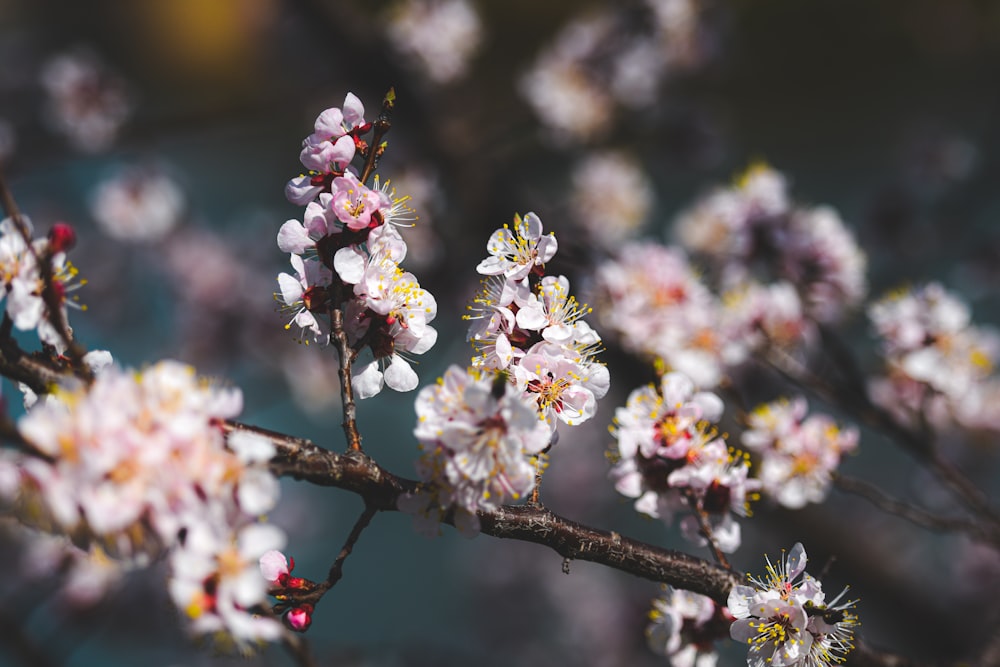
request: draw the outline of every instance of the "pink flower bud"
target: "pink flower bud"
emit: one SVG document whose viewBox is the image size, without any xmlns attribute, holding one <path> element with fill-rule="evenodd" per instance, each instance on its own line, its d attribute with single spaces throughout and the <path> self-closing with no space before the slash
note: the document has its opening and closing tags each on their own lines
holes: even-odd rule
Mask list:
<svg viewBox="0 0 1000 667">
<path fill-rule="evenodd" d="M 274 550 L 269 550 L 260 557 L 259 563 L 262 576 L 270 583 L 284 585 L 283 579 L 287 577 L 290 570 L 285 556 L 280 551 Z"/>
<path fill-rule="evenodd" d="M 307 603 L 292 609 L 285 613 L 284 620 L 287 626 L 294 631 L 299 632 L 305 632 L 310 626 L 312 621 L 311 617 L 313 610 L 313 605 Z"/>
</svg>

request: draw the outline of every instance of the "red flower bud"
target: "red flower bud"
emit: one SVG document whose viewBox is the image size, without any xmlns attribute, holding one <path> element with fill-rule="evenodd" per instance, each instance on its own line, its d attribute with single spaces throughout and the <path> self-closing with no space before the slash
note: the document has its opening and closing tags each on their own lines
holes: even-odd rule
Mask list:
<svg viewBox="0 0 1000 667">
<path fill-rule="evenodd" d="M 53 225 L 48 234 L 48 239 L 51 250 L 55 253 L 69 251 L 76 243 L 76 234 L 72 226 L 67 223 L 62 222 L 58 222 Z"/>
</svg>

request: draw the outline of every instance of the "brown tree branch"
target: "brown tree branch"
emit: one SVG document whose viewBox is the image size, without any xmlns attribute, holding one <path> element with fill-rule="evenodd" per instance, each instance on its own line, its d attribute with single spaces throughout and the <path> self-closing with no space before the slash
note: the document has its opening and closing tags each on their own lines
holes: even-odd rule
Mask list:
<svg viewBox="0 0 1000 667">
<path fill-rule="evenodd" d="M 976 522 L 961 518 L 942 517 L 888 495 L 876 486 L 866 481 L 835 473 L 833 479 L 835 486 L 842 491 L 864 498 L 885 512 L 898 516 L 915 524 L 934 531 L 951 532 L 962 532 L 972 537 L 987 541 L 1000 546 L 1000 533 L 989 525 L 983 525 Z"/>
<path fill-rule="evenodd" d="M 335 283 L 333 301 L 333 305 L 330 310 L 331 324 L 330 343 L 337 351 L 339 359 L 338 372 L 340 384 L 342 410 L 344 419 L 342 424 L 350 451 L 361 451 L 361 437 L 357 427 L 356 418 L 356 406 L 353 393 L 352 374 L 352 365 L 354 357 L 354 352 L 350 345 L 343 321 L 343 285 L 338 279 Z"/>
<path fill-rule="evenodd" d="M 720 604 L 727 605 L 730 588 L 745 581 L 745 575 L 688 554 L 658 547 L 608 531 L 593 528 L 556 515 L 542 505 L 501 506 L 493 512 L 479 514 L 481 532 L 494 537 L 530 542 L 551 548 L 564 558 L 564 569 L 570 560 L 583 560 L 599 564 L 646 579 L 708 596 Z M 279 452 L 269 465 L 273 473 L 323 486 L 337 487 L 360 495 L 366 504 L 366 512 L 397 511 L 396 504 L 401 495 L 417 490 L 419 482 L 391 474 L 362 452 L 350 451 L 341 454 L 320 448 L 311 441 L 236 422 L 226 422 L 226 429 L 250 431 L 269 438 Z M 926 667 L 926 663 L 871 648 L 859 636 L 846 664 L 855 667 Z"/>
<path fill-rule="evenodd" d="M 480 513 L 481 532 L 495 537 L 532 542 L 548 546 L 565 558 L 595 562 L 644 578 L 703 594 L 725 605 L 730 588 L 743 580 L 739 574 L 702 559 L 683 553 L 650 545 L 618 534 L 585 526 L 557 515 L 542 506 L 503 506 L 493 513 Z M 359 494 L 374 511 L 396 511 L 399 496 L 418 490 L 419 482 L 391 474 L 362 452 L 351 451 L 341 454 L 320 448 L 310 441 L 227 421 L 228 430 L 249 430 L 269 438 L 279 451 L 269 466 L 276 475 L 290 477 L 319 485 L 336 487 Z"/>
</svg>

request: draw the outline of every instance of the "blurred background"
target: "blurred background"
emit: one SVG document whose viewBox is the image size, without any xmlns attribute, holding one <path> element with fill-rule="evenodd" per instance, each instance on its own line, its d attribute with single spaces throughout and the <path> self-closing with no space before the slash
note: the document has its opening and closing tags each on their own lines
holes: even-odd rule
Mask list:
<svg viewBox="0 0 1000 667">
<path fill-rule="evenodd" d="M 398 103 L 379 173 L 411 200 L 420 220 L 403 234 L 411 248 L 405 264 L 438 299 L 440 340 L 417 367 L 423 385 L 471 355 L 460 317 L 478 282 L 475 272 L 489 234 L 518 212 L 536 211 L 561 244 L 552 272 L 570 275 L 577 294 L 586 292 L 588 268 L 627 237 L 670 240 L 673 219 L 700 196 L 761 159 L 787 175 L 796 201 L 835 206 L 868 254 L 870 294 L 935 278 L 968 298 L 978 323 L 1000 322 L 1000 3 L 978 0 L 630 0 L 623 2 L 420 0 L 373 2 L 352 0 L 0 0 L 0 161 L 16 200 L 41 231 L 58 220 L 73 223 L 81 240 L 71 257 L 89 283 L 78 293 L 88 310 L 70 314 L 78 338 L 90 349 L 108 349 L 126 366 L 175 357 L 243 388 L 247 399 L 243 421 L 310 439 L 333 450 L 343 447 L 333 351 L 295 343 L 273 301 L 276 274 L 289 269 L 274 240 L 280 224 L 302 212 L 283 198 L 284 183 L 301 172 L 298 151 L 319 112 L 357 93 L 373 119 L 385 92 L 394 86 Z M 345 578 L 318 608 L 308 638 L 323 665 L 497 664 L 663 665 L 646 647 L 642 632 L 657 585 L 579 562 L 564 576 L 558 554 L 534 545 L 463 539 L 449 529 L 432 541 L 415 535 L 408 516 L 384 515 L 372 523 L 345 566 Z M 761 572 L 762 556 L 803 540 L 817 569 L 835 555 L 827 577 L 833 593 L 848 582 L 859 597 L 863 636 L 880 647 L 930 658 L 972 656 L 998 622 L 984 607 L 1000 589 L 998 555 L 959 537 L 934 536 L 836 491 L 826 505 L 795 512 L 762 506 L 744 526 L 744 543 L 733 565 Z M 16 642 L 26 639 L 53 665 L 202 665 L 227 663 L 183 638 L 158 571 L 133 574 L 99 601 L 66 592 L 58 579 L 21 576 L 18 564 L 43 558 L 8 535 L 1 556 L 8 619 L 25 632 L 1 631 L 0 664 L 25 664 Z M 670 547 L 688 549 L 676 530 L 639 518 L 607 481 L 608 423 L 630 390 L 651 378 L 651 371 L 607 342 L 612 389 L 596 419 L 557 447 L 541 493 L 547 506 L 566 517 Z M 287 482 L 274 520 L 288 532 L 298 575 L 322 580 L 362 505 L 351 495 Z M 414 477 L 413 396 L 387 392 L 358 406 L 365 448 L 390 471 Z M 846 468 L 908 498 L 939 502 L 927 477 L 884 439 L 867 432 Z M 983 485 L 996 478 L 995 441 L 970 448 Z M 873 358 L 864 318 L 848 324 L 863 359 Z M 242 664 L 292 664 L 279 647 Z M 722 664 L 741 664 L 740 650 L 724 649 Z M 6 385 L 9 409 L 18 411 L 17 390 Z"/>
</svg>

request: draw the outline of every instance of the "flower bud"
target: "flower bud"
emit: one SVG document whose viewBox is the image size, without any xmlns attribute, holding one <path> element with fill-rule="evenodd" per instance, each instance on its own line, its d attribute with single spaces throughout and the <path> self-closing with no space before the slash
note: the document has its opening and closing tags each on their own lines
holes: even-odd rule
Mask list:
<svg viewBox="0 0 1000 667">
<path fill-rule="evenodd" d="M 67 223 L 62 222 L 58 222 L 53 225 L 48 234 L 49 245 L 53 253 L 65 252 L 72 248 L 76 243 L 76 233 L 72 226 Z"/>
<path fill-rule="evenodd" d="M 311 616 L 314 609 L 313 605 L 306 603 L 300 606 L 290 609 L 284 616 L 284 620 L 287 627 L 296 632 L 304 632 L 310 627 L 312 620 Z"/>
</svg>

